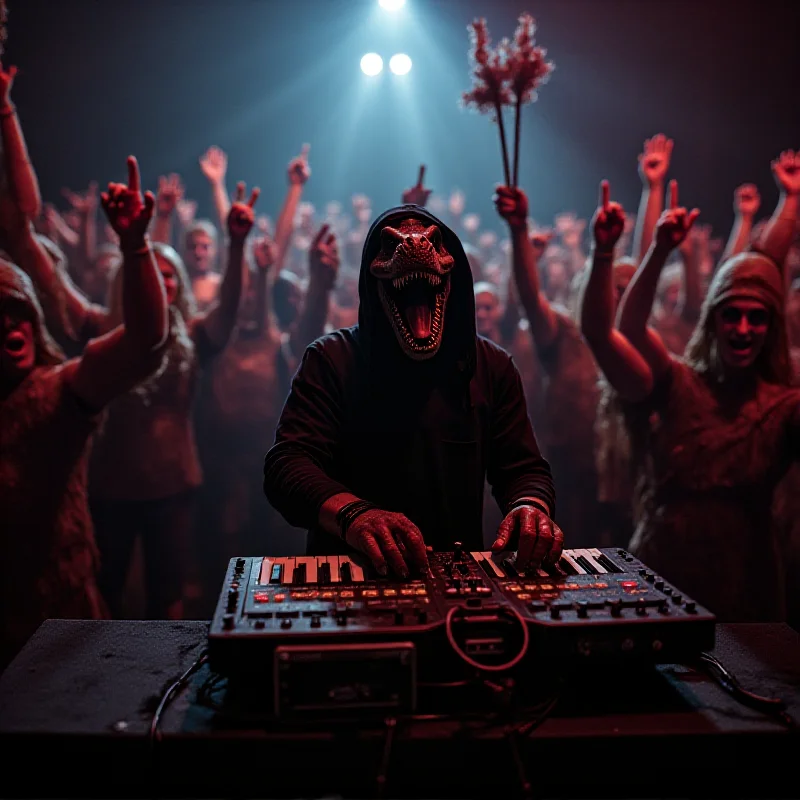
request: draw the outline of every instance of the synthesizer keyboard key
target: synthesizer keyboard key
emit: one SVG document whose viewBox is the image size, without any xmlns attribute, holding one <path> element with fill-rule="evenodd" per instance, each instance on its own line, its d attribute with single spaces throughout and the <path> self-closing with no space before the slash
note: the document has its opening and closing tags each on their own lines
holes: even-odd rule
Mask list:
<svg viewBox="0 0 800 800">
<path fill-rule="evenodd" d="M 587 570 L 582 567 L 572 556 L 570 551 L 562 551 L 562 557 L 561 562 L 566 563 L 565 571 L 572 575 L 581 574 L 587 574 Z"/>
<path fill-rule="evenodd" d="M 327 556 L 330 573 L 330 580 L 331 584 L 340 584 L 342 580 L 340 568 L 340 556 Z"/>
<path fill-rule="evenodd" d="M 352 583 L 353 579 L 351 571 L 351 562 L 347 556 L 339 556 L 339 570 L 342 582 L 348 584 Z"/>
<path fill-rule="evenodd" d="M 328 585 L 331 581 L 331 573 L 330 566 L 328 562 L 328 557 L 324 556 L 317 556 L 316 560 L 317 562 L 317 582 L 321 585 Z"/>
<path fill-rule="evenodd" d="M 575 563 L 583 568 L 585 573 L 592 574 L 598 574 L 597 570 L 580 550 L 570 550 L 570 555 Z"/>
<path fill-rule="evenodd" d="M 485 551 L 480 553 L 482 560 L 481 564 L 489 576 L 504 579 L 506 578 L 506 574 L 494 560 L 493 558 L 494 554 L 490 551 Z"/>
<path fill-rule="evenodd" d="M 596 571 L 596 574 L 607 574 L 607 570 L 604 566 L 597 562 L 591 550 L 587 549 L 581 549 L 576 551 L 588 561 Z"/>
<path fill-rule="evenodd" d="M 313 584 L 317 584 L 318 580 L 318 576 L 317 561 L 316 557 L 296 557 L 297 569 L 303 568 L 304 572 L 302 579 L 298 578 L 296 569 L 295 582 L 300 583 Z"/>
<path fill-rule="evenodd" d="M 269 579 L 269 584 L 280 584 L 282 575 L 283 567 L 283 559 L 277 559 L 272 565 L 270 578 Z"/>
<path fill-rule="evenodd" d="M 261 567 L 259 572 L 258 585 L 265 585 L 269 584 L 274 560 L 266 557 L 261 560 Z"/>
<path fill-rule="evenodd" d="M 281 576 L 281 585 L 292 585 L 294 581 L 295 561 L 295 557 L 284 558 L 283 570 Z"/>
<path fill-rule="evenodd" d="M 596 548 L 590 548 L 589 551 L 593 556 L 595 561 L 605 567 L 608 573 L 620 573 L 625 571 L 620 568 L 603 552 Z"/>
</svg>

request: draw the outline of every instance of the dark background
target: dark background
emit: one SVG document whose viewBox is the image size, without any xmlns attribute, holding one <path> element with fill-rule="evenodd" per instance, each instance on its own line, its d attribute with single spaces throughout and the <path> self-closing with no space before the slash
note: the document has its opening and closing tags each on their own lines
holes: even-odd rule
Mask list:
<svg viewBox="0 0 800 800">
<path fill-rule="evenodd" d="M 536 105 L 524 111 L 521 184 L 530 193 L 533 216 L 545 221 L 564 208 L 591 215 L 601 177 L 610 179 L 613 196 L 631 210 L 639 201 L 636 159 L 645 138 L 661 131 L 676 139 L 672 175 L 680 180 L 682 203 L 698 206 L 720 234 L 726 234 L 732 218 L 732 191 L 742 181 L 756 182 L 763 196 L 762 215 L 770 211 L 777 195 L 768 164 L 783 148 L 800 148 L 800 2 L 733 2 L 715 0 L 409 0 L 400 15 L 389 15 L 370 0 L 11 0 L 6 63 L 20 67 L 13 93 L 46 199 L 58 201 L 61 186 L 81 188 L 91 179 L 120 180 L 128 152 L 139 156 L 144 182 L 153 188 L 159 174 L 177 170 L 205 214 L 210 211 L 209 191 L 196 159 L 212 143 L 230 153 L 229 184 L 240 178 L 262 186 L 261 212 L 276 214 L 285 188 L 285 164 L 308 141 L 313 175 L 304 196 L 320 208 L 334 198 L 348 204 L 351 193 L 364 192 L 373 198 L 375 212 L 398 201 L 401 190 L 414 181 L 419 162 L 428 164 L 428 185 L 443 192 L 457 185 L 467 194 L 467 210 L 480 212 L 485 224 L 499 228 L 490 203 L 493 185 L 502 178 L 498 136 L 488 119 L 458 109 L 459 93 L 468 88 L 467 25 L 474 16 L 486 15 L 494 40 L 512 34 L 518 13 L 528 10 L 538 19 L 538 41 L 558 66 Z M 360 55 L 372 49 L 382 54 L 386 65 L 392 52 L 406 51 L 415 63 L 410 75 L 367 78 L 359 70 Z"/>
</svg>

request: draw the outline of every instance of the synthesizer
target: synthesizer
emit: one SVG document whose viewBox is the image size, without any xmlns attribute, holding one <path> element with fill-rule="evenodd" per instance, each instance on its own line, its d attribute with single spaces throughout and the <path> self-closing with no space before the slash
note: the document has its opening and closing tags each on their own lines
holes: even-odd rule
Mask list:
<svg viewBox="0 0 800 800">
<path fill-rule="evenodd" d="M 517 568 L 513 552 L 466 551 L 456 542 L 452 552 L 429 553 L 430 572 L 404 580 L 380 577 L 358 553 L 345 556 L 252 557 L 231 559 L 209 632 L 209 655 L 212 668 L 223 675 L 264 677 L 292 663 L 298 676 L 310 664 L 350 662 L 366 660 L 414 677 L 452 675 L 467 665 L 488 670 L 528 670 L 557 662 L 567 668 L 583 664 L 598 665 L 637 660 L 652 663 L 678 663 L 714 646 L 715 617 L 624 549 L 601 548 L 565 550 L 557 565 L 526 571 Z"/>
</svg>

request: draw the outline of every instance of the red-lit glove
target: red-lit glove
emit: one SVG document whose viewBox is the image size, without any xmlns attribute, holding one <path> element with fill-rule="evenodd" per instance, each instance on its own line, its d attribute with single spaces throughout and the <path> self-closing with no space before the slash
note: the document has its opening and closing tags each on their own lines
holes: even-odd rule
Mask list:
<svg viewBox="0 0 800 800">
<path fill-rule="evenodd" d="M 510 511 L 499 526 L 497 537 L 491 549 L 495 551 L 505 550 L 515 533 L 519 535 L 516 562 L 522 570 L 528 567 L 536 568 L 543 563 L 555 565 L 561 556 L 564 540 L 563 532 L 547 514 L 535 505 L 520 505 Z"/>
</svg>

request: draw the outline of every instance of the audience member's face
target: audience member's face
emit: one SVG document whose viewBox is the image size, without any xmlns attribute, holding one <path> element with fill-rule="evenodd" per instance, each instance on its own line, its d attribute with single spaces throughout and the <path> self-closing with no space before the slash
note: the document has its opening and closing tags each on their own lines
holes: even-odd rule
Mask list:
<svg viewBox="0 0 800 800">
<path fill-rule="evenodd" d="M 174 265 L 160 254 L 156 254 L 156 260 L 164 285 L 167 305 L 170 306 L 176 301 L 179 287 L 179 281 Z"/>
<path fill-rule="evenodd" d="M 671 281 L 662 289 L 660 301 L 663 311 L 668 315 L 674 315 L 677 311 L 680 294 L 680 283 L 677 281 Z"/>
<path fill-rule="evenodd" d="M 216 244 L 213 238 L 206 232 L 202 230 L 195 230 L 187 235 L 185 259 L 187 267 L 192 274 L 204 274 L 212 270 L 216 257 Z"/>
<path fill-rule="evenodd" d="M 770 324 L 770 313 L 765 305 L 755 300 L 747 299 L 732 299 L 715 310 L 714 315 L 715 331 L 719 355 L 726 366 L 735 370 L 745 369 L 753 366 L 764 347 Z"/>
<path fill-rule="evenodd" d="M 0 334 L 2 338 L 2 351 L 0 351 L 0 383 L 4 385 L 13 385 L 22 380 L 35 366 L 36 350 L 33 325 L 22 310 L 12 306 L 0 314 Z"/>
<path fill-rule="evenodd" d="M 498 297 L 493 293 L 486 291 L 482 291 L 475 295 L 476 321 L 477 333 L 482 336 L 489 337 L 494 335 L 500 320 L 502 312 Z"/>
</svg>

